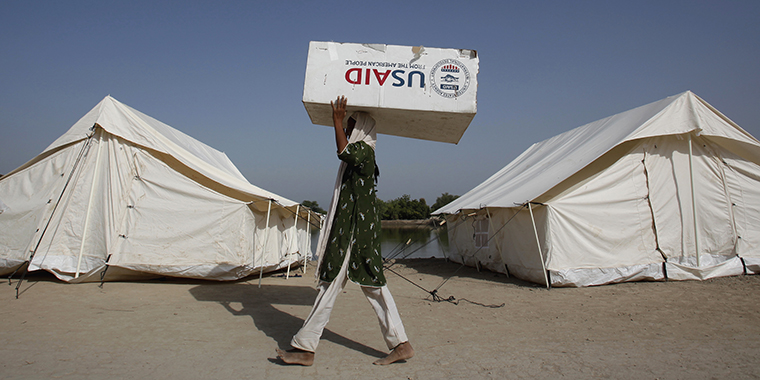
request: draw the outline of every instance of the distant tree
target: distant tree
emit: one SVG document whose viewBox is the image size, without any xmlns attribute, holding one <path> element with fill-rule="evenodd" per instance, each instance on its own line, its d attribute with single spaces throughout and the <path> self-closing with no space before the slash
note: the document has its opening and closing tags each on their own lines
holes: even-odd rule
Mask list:
<svg viewBox="0 0 760 380">
<path fill-rule="evenodd" d="M 424 219 L 429 218 L 431 209 L 426 203 L 425 199 L 421 198 L 417 200 L 411 199 L 410 195 L 406 194 L 398 198 L 390 201 L 383 202 L 383 205 L 381 219 L 386 220 L 405 220 Z"/>
<path fill-rule="evenodd" d="M 431 210 L 433 211 L 437 210 L 446 205 L 457 199 L 460 196 L 456 195 L 452 195 L 446 192 L 437 198 L 435 203 L 431 206 Z"/>
<path fill-rule="evenodd" d="M 388 202 L 383 201 L 379 198 L 377 198 L 377 203 L 376 210 L 377 214 L 381 216 L 381 219 L 386 219 L 383 216 L 388 208 L 389 206 Z"/>
<path fill-rule="evenodd" d="M 326 214 L 327 212 L 319 206 L 317 201 L 304 200 L 301 204 L 306 207 L 310 208 L 312 211 L 323 214 Z"/>
</svg>

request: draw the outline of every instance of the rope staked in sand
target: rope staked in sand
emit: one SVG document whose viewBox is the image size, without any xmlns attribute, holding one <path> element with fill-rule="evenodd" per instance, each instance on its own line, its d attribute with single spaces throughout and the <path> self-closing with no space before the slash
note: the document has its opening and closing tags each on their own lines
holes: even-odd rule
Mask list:
<svg viewBox="0 0 760 380">
<path fill-rule="evenodd" d="M 500 308 L 506 305 L 503 303 L 499 305 L 489 304 L 485 304 L 478 302 L 465 299 L 456 300 L 454 296 L 443 298 L 438 294 L 438 290 L 444 285 L 461 269 L 466 265 L 463 263 L 450 275 L 439 284 L 434 290 L 430 291 L 390 268 L 397 263 L 394 261 L 383 268 L 393 273 L 429 294 L 434 302 L 448 302 L 457 305 L 462 301 L 489 308 Z M 528 203 L 526 203 L 494 233 L 487 239 L 487 243 L 491 241 L 507 224 L 511 222 L 521 209 L 527 207 Z M 393 253 L 385 259 L 386 263 L 396 256 L 410 245 L 410 241 L 409 240 L 398 252 L 394 252 L 398 249 L 398 244 L 392 251 Z M 414 253 L 431 243 L 434 239 L 431 239 L 416 249 L 402 257 L 402 260 Z M 452 230 L 456 230 L 467 219 L 467 215 L 456 224 Z M 484 247 L 482 246 L 476 249 L 473 256 Z"/>
</svg>

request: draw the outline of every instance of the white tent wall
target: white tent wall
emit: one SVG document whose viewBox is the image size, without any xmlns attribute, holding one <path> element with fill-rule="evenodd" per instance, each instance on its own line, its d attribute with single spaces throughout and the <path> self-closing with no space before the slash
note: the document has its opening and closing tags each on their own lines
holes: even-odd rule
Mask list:
<svg viewBox="0 0 760 380">
<path fill-rule="evenodd" d="M 627 281 L 672 279 L 702 279 L 743 273 L 744 269 L 737 253 L 741 252 L 750 272 L 757 273 L 760 248 L 760 213 L 757 207 L 741 207 L 745 198 L 760 200 L 760 166 L 743 160 L 704 138 L 695 137 L 693 141 L 693 163 L 695 176 L 700 246 L 700 266 L 696 261 L 687 138 L 679 135 L 649 138 L 622 144 L 536 200 L 544 205 L 532 205 L 542 251 L 552 286 L 585 286 Z M 492 233 L 504 226 L 503 230 L 492 239 L 488 249 L 476 250 L 471 222 L 450 230 L 451 258 L 455 261 L 513 275 L 540 284 L 544 280 L 529 213 L 524 208 L 513 218 L 516 208 L 489 208 L 493 226 Z M 449 227 L 461 222 L 463 213 L 449 216 Z M 469 210 L 472 219 L 486 215 L 484 210 Z M 497 241 L 503 247 L 498 261 L 494 253 Z M 699 223 L 703 218 L 711 223 Z"/>
<path fill-rule="evenodd" d="M 253 255 L 254 225 L 261 224 L 258 239 L 263 242 L 266 229 L 265 214 L 253 210 L 245 203 L 215 192 L 175 173 L 170 167 L 144 150 L 99 130 L 103 139 L 93 138 L 88 153 L 82 157 L 52 218 L 29 269 L 50 271 L 63 280 L 72 281 L 80 274 L 80 281 L 99 280 L 98 274 L 103 270 L 107 252 L 113 254 L 107 264 L 136 272 L 182 277 L 232 280 L 250 274 L 259 266 Z M 37 204 L 52 199 L 39 218 L 38 233 L 27 237 L 27 245 L 35 245 L 70 174 L 75 160 L 85 141 L 63 149 L 21 173 L 38 179 L 38 168 L 53 174 L 46 176 L 55 179 L 56 186 L 45 199 L 38 199 Z M 279 270 L 279 259 L 286 246 L 282 232 L 281 209 L 277 209 L 270 221 L 271 237 L 267 245 L 257 251 L 256 258 L 266 252 L 265 264 Z M 8 179 L 20 179 L 20 183 L 26 183 L 20 175 Z M 59 158 L 64 158 L 64 165 L 58 165 Z M 98 159 L 106 161 L 98 165 Z"/>
<path fill-rule="evenodd" d="M 300 234 L 306 235 L 304 222 L 294 227 L 297 204 L 251 185 L 242 177 L 225 155 L 158 121 L 129 108 L 107 97 L 44 152 L 0 180 L 0 197 L 7 206 L 0 215 L 0 274 L 12 273 L 33 256 L 27 270 L 48 270 L 67 282 L 98 281 L 107 268 L 106 281 L 149 275 L 225 280 L 237 279 L 261 271 L 270 271 L 286 267 L 289 259 L 301 260 L 296 237 Z M 141 146 L 110 132 L 108 128 L 158 146 Z M 84 128 L 84 123 L 90 123 L 91 129 Z M 308 217 L 308 208 L 301 217 Z"/>
<path fill-rule="evenodd" d="M 80 142 L 69 149 L 60 150 L 42 160 L 31 165 L 26 170 L 4 176 L 0 184 L 0 195 L 9 206 L 0 216 L 0 231 L 6 231 L 0 235 L 0 273 L 5 274 L 11 273 L 24 263 L 29 257 L 30 253 L 36 248 L 39 238 L 46 230 L 51 214 L 58 203 L 61 192 L 69 178 L 70 171 L 84 142 Z M 55 229 L 55 223 L 50 222 L 51 234 Z"/>
<path fill-rule="evenodd" d="M 292 213 L 289 215 L 283 215 L 283 226 L 285 229 L 285 235 L 287 242 L 287 248 L 285 256 L 286 262 L 282 265 L 297 265 L 303 262 L 305 258 L 311 258 L 311 231 L 319 229 L 317 222 L 320 221 L 313 216 L 309 219 L 308 214 L 311 210 L 297 206 L 293 209 L 287 209 Z"/>
<path fill-rule="evenodd" d="M 649 176 L 650 197 L 660 249 L 667 258 L 668 277 L 675 279 L 702 279 L 719 276 L 741 274 L 744 269 L 735 252 L 736 238 L 732 208 L 731 195 L 727 187 L 721 155 L 722 148 L 709 142 L 708 138 L 693 136 L 689 136 L 677 135 L 673 136 L 663 136 L 647 139 L 645 144 L 647 172 L 657 174 Z M 694 194 L 692 199 L 692 176 L 693 172 Z M 689 143 L 693 152 L 689 155 Z M 695 233 L 695 210 L 696 214 L 696 238 Z M 690 160 L 693 167 L 690 171 Z"/>
<path fill-rule="evenodd" d="M 255 212 L 256 216 L 256 230 L 254 239 L 255 249 L 254 273 L 258 273 L 263 265 L 264 272 L 280 269 L 287 266 L 288 255 L 298 256 L 297 251 L 297 247 L 290 242 L 293 222 L 293 214 L 287 210 L 279 208 L 273 208 L 269 214 L 269 219 L 267 224 L 267 213 Z"/>
<path fill-rule="evenodd" d="M 502 273 L 508 273 L 522 279 L 538 283 L 545 283 L 545 276 L 541 258 L 546 252 L 539 252 L 529 211 L 525 207 L 471 210 L 465 212 L 446 215 L 449 246 L 448 259 L 461 264 Z M 546 247 L 546 208 L 534 206 L 533 212 L 540 241 L 542 247 Z M 487 247 L 482 245 L 482 240 L 477 245 L 474 237 L 476 230 L 475 224 L 481 221 L 488 223 Z"/>
<path fill-rule="evenodd" d="M 723 159 L 725 163 L 725 169 L 726 181 L 731 197 L 733 216 L 736 228 L 736 254 L 742 258 L 749 273 L 760 274 L 760 205 L 757 201 L 760 197 L 760 166 L 756 163 L 742 159 L 728 152 L 724 152 Z"/>
<path fill-rule="evenodd" d="M 533 282 L 541 284 L 545 283 L 544 265 L 541 260 L 546 257 L 545 249 L 548 245 L 546 239 L 548 235 L 546 229 L 547 209 L 538 205 L 532 205 L 533 218 L 531 218 L 530 211 L 526 207 L 497 209 L 491 210 L 492 216 L 492 223 L 497 232 L 501 227 L 501 231 L 496 233 L 492 241 L 498 241 L 501 247 L 501 261 L 506 265 L 502 270 L 508 270 L 510 275 Z M 534 238 L 538 232 L 538 241 Z M 534 231 L 533 219 L 536 223 Z M 539 252 L 539 243 L 541 248 Z"/>
<path fill-rule="evenodd" d="M 301 249 L 300 244 L 299 234 L 296 228 L 299 223 L 298 216 L 296 213 L 300 211 L 300 207 L 296 206 L 296 209 L 294 213 L 290 215 L 290 220 L 284 219 L 283 222 L 286 228 L 285 235 L 287 242 L 287 251 L 284 257 L 286 262 L 285 265 L 290 265 L 295 262 L 296 263 L 300 262 Z"/>
<path fill-rule="evenodd" d="M 254 217 L 245 203 L 220 194 L 197 184 L 186 177 L 176 175 L 172 169 L 143 150 L 135 148 L 131 155 L 136 173 L 130 182 L 126 202 L 120 202 L 125 212 L 124 220 L 115 232 L 112 257 L 108 264 L 140 272 L 180 277 L 230 280 L 246 275 L 244 267 L 251 264 L 250 256 Z M 112 198 L 118 199 L 121 194 L 113 193 Z"/>
<path fill-rule="evenodd" d="M 501 260 L 492 259 L 494 255 L 477 252 L 471 230 L 449 231 L 452 250 L 452 256 L 471 266 L 466 257 L 482 266 L 538 283 L 545 283 L 543 269 L 547 271 L 552 286 L 586 286 L 626 281 L 676 279 L 702 279 L 746 273 L 760 273 L 760 142 L 691 92 L 686 92 L 572 130 L 534 145 L 490 178 L 436 213 L 457 213 L 449 216 L 449 226 L 470 215 L 490 214 L 494 234 L 519 210 L 518 214 L 492 239 L 499 243 Z M 523 207 L 531 201 L 533 216 Z M 539 259 L 537 239 L 545 265 Z M 576 168 L 563 174 L 560 169 Z M 538 236 L 533 232 L 533 219 Z"/>
<path fill-rule="evenodd" d="M 113 220 L 106 218 L 107 213 L 97 212 L 104 204 L 105 197 L 98 193 L 99 179 L 103 177 L 97 171 L 99 166 L 96 159 L 90 154 L 101 146 L 94 137 L 63 149 L 76 159 L 61 170 L 64 180 L 56 190 L 52 202 L 55 206 L 44 214 L 36 234 L 30 242 L 29 252 L 34 252 L 34 256 L 28 267 L 30 271 L 42 269 L 53 272 L 60 278 L 71 278 L 76 271 L 79 264 L 85 269 L 92 264 L 91 257 L 86 252 L 107 252 L 107 233 L 113 230 Z M 100 259 L 101 265 L 106 256 Z M 80 263 L 80 252 L 83 259 Z"/>
<path fill-rule="evenodd" d="M 447 258 L 455 262 L 479 268 L 483 267 L 492 271 L 504 272 L 501 256 L 497 247 L 493 242 L 488 242 L 486 247 L 482 247 L 476 246 L 476 240 L 472 238 L 475 234 L 475 224 L 481 221 L 488 223 L 490 222 L 485 210 L 481 210 L 470 215 L 459 214 L 452 215 L 447 218 L 448 228 L 448 236 L 451 254 L 447 254 Z"/>
<path fill-rule="evenodd" d="M 562 182 L 537 200 L 532 209 L 541 250 L 537 246 L 531 215 L 526 207 L 502 208 L 489 208 L 493 226 L 491 234 L 501 229 L 496 236 L 490 235 L 492 246 L 502 246 L 500 260 L 485 261 L 486 257 L 481 258 L 481 266 L 504 273 L 505 269 L 519 278 L 538 283 L 545 283 L 544 266 L 550 273 L 548 277 L 552 286 L 568 286 L 591 285 L 627 280 L 664 278 L 661 270 L 662 256 L 657 252 L 650 209 L 647 203 L 646 178 L 642 162 L 643 152 L 630 152 L 633 144 L 626 144 L 602 157 L 584 170 Z M 455 252 L 463 246 L 474 251 L 470 229 L 450 235 Z M 545 260 L 545 265 L 541 265 L 541 257 Z"/>
<path fill-rule="evenodd" d="M 312 211 L 307 209 L 307 214 L 300 216 L 296 230 L 298 235 L 298 250 L 302 256 L 302 260 L 307 259 L 311 259 L 313 255 L 312 249 L 312 234 L 320 229 L 321 216 L 315 214 L 309 215 Z"/>
<path fill-rule="evenodd" d="M 605 166 L 603 170 L 570 187 L 568 191 L 551 200 L 543 201 L 547 210 L 546 229 L 549 234 L 544 247 L 546 267 L 551 273 L 552 286 L 577 286 L 582 284 L 595 285 L 608 282 L 615 277 L 619 280 L 648 279 L 653 267 L 659 268 L 663 259 L 657 250 L 650 209 L 647 200 L 646 174 L 642 163 L 643 153 L 635 149 L 617 159 L 618 151 L 611 151 L 596 162 Z"/>
</svg>

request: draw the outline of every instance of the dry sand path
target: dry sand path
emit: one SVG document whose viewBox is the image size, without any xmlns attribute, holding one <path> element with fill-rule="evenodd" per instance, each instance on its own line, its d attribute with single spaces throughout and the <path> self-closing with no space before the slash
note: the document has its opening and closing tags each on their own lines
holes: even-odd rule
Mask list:
<svg viewBox="0 0 760 380">
<path fill-rule="evenodd" d="M 20 298 L 15 300 L 15 286 L 0 283 L 0 379 L 318 379 L 352 379 L 360 377 L 383 379 L 557 379 L 609 378 L 614 379 L 723 379 L 759 378 L 760 368 L 760 276 L 744 276 L 696 282 L 631 283 L 597 287 L 545 289 L 488 272 L 477 273 L 473 268 L 463 268 L 441 289 L 440 294 L 487 304 L 506 304 L 500 308 L 488 308 L 464 301 L 456 304 L 431 302 L 424 292 L 389 272 L 390 285 L 417 355 L 408 362 L 383 367 L 370 364 L 386 353 L 375 317 L 359 288 L 350 284 L 337 303 L 312 367 L 282 366 L 273 358 L 275 346 L 285 347 L 309 311 L 316 293 L 312 273 L 297 278 L 265 277 L 259 289 L 256 278 L 230 283 L 168 279 L 161 281 L 69 285 L 57 281 L 49 275 L 35 275 L 22 285 Z M 438 260 L 412 260 L 393 268 L 431 290 L 460 266 Z"/>
</svg>

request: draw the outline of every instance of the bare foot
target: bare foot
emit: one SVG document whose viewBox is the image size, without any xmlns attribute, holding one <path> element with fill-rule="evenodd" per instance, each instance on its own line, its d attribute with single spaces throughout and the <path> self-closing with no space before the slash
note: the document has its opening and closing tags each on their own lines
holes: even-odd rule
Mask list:
<svg viewBox="0 0 760 380">
<path fill-rule="evenodd" d="M 408 341 L 400 344 L 391 351 L 389 355 L 384 358 L 377 360 L 372 364 L 379 365 L 387 365 L 401 360 L 405 360 L 410 358 L 414 356 L 414 350 Z"/>
<path fill-rule="evenodd" d="M 284 351 L 280 349 L 276 349 L 277 357 L 283 361 L 288 364 L 294 364 L 306 366 L 310 366 L 313 364 L 314 360 L 315 353 L 295 348 L 287 351 Z"/>
</svg>

